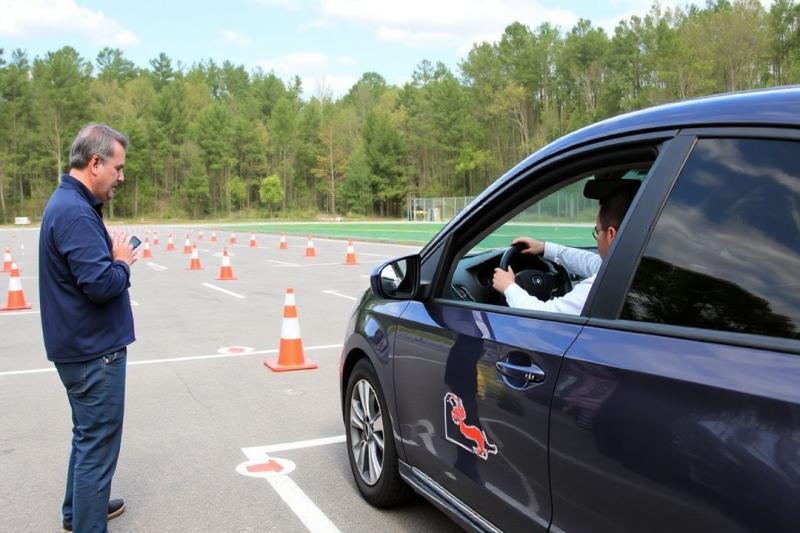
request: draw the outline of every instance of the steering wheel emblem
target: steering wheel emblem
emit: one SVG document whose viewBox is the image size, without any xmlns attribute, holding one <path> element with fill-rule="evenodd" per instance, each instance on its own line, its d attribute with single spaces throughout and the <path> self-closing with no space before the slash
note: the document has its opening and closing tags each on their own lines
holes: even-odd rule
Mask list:
<svg viewBox="0 0 800 533">
<path fill-rule="evenodd" d="M 531 277 L 534 286 L 538 287 L 542 287 L 544 285 L 544 281 L 543 276 L 539 274 L 536 274 Z"/>
</svg>

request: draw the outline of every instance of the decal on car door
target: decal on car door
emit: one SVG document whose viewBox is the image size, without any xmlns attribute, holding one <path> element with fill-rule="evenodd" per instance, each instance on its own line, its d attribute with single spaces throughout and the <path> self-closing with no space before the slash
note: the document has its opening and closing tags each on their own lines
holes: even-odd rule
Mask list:
<svg viewBox="0 0 800 533">
<path fill-rule="evenodd" d="M 490 454 L 497 454 L 498 450 L 497 446 L 489 442 L 485 432 L 478 427 L 466 423 L 467 415 L 461 398 L 449 391 L 444 397 L 445 435 L 447 440 L 473 453 L 485 461 Z"/>
</svg>

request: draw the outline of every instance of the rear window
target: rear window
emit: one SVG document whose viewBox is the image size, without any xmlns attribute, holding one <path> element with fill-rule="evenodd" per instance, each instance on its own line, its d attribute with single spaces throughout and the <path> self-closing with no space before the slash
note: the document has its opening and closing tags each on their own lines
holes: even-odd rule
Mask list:
<svg viewBox="0 0 800 533">
<path fill-rule="evenodd" d="M 789 338 L 800 339 L 800 173 L 800 142 L 747 139 L 705 139 L 698 142 L 682 172 L 655 227 L 624 303 L 621 318 L 632 320 Z"/>
</svg>

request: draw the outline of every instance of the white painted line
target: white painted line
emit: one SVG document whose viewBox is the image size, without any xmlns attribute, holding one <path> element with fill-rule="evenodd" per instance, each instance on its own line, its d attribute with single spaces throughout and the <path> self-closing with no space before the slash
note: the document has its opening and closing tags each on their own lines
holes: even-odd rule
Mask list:
<svg viewBox="0 0 800 533">
<path fill-rule="evenodd" d="M 314 503 L 290 477 L 286 476 L 268 478 L 267 481 L 307 528 L 311 533 L 340 533 L 340 531 L 335 525 Z"/>
<path fill-rule="evenodd" d="M 3 311 L 5 312 L 0 312 L 0 317 L 9 316 L 27 315 L 36 314 L 40 314 L 40 311 L 18 311 L 20 312 L 14 311 Z"/>
<path fill-rule="evenodd" d="M 371 277 L 370 275 L 362 274 L 361 277 L 369 279 Z"/>
<path fill-rule="evenodd" d="M 213 354 L 197 356 L 193 356 L 174 358 L 166 358 L 128 362 L 128 366 L 137 365 L 155 364 L 175 362 L 179 362 L 211 359 L 240 357 L 258 354 L 265 355 L 278 353 L 280 349 L 271 349 L 267 350 L 253 351 L 240 354 Z M 329 345 L 324 345 L 308 347 L 304 347 L 304 351 L 318 350 L 334 348 L 339 348 L 343 346 L 342 344 L 333 344 Z"/>
<path fill-rule="evenodd" d="M 386 258 L 388 260 L 395 256 L 391 256 L 384 254 L 369 253 L 363 252 L 357 252 L 357 255 L 369 256 L 380 257 Z"/>
<path fill-rule="evenodd" d="M 208 249 L 202 248 L 198 248 L 199 253 L 200 252 L 204 252 L 207 253 L 211 251 Z"/>
<path fill-rule="evenodd" d="M 336 266 L 340 265 L 344 266 L 344 261 L 340 262 L 318 263 L 297 264 L 287 263 L 274 265 L 277 267 L 289 267 L 306 268 L 311 267 L 332 266 Z M 385 260 L 369 260 L 367 261 L 361 261 L 360 264 L 377 263 L 381 263 Z"/>
<path fill-rule="evenodd" d="M 352 241 L 355 245 L 378 246 L 405 248 L 411 248 L 420 251 L 425 243 L 415 245 L 411 244 L 405 244 L 386 242 L 382 242 L 359 240 L 356 239 Z M 346 242 L 346 238 L 332 238 L 314 237 L 314 241 L 338 243 Z M 290 239 L 303 241 L 307 238 L 295 234 L 291 235 L 287 234 L 287 239 Z M 280 233 L 267 229 L 264 233 L 272 235 L 279 235 Z"/>
<path fill-rule="evenodd" d="M 202 283 L 203 286 L 207 287 L 240 299 L 244 299 L 246 297 L 244 296 L 227 290 L 216 286 L 209 283 Z"/>
<path fill-rule="evenodd" d="M 164 271 L 168 270 L 168 267 L 151 262 L 147 262 L 146 265 L 152 269 L 156 271 Z"/>
<path fill-rule="evenodd" d="M 329 294 L 337 296 L 348 299 L 354 301 L 358 300 L 356 298 L 348 295 L 342 294 L 334 290 L 325 290 L 321 293 L 328 294 Z"/>
<path fill-rule="evenodd" d="M 243 448 L 242 451 L 249 457 L 251 453 L 262 453 L 266 454 L 291 450 L 341 443 L 346 442 L 345 434 L 337 436 L 299 441 L 271 445 Z"/>
<path fill-rule="evenodd" d="M 271 260 L 267 260 L 267 262 L 272 263 L 283 266 L 292 266 L 294 267 L 301 266 L 297 263 L 291 263 L 277 260 L 273 260 L 269 259 Z"/>
<path fill-rule="evenodd" d="M 279 349 L 269 349 L 267 350 L 253 351 L 245 353 L 235 354 L 213 354 L 194 356 L 166 358 L 136 361 L 129 361 L 126 366 L 132 366 L 167 363 L 226 358 L 228 359 L 253 355 L 266 355 L 279 353 Z M 56 372 L 55 367 L 44 368 L 25 370 L 0 372 L 0 377 L 5 376 L 24 375 L 41 373 Z M 329 345 L 323 345 L 307 347 L 303 346 L 305 351 L 311 351 L 337 348 L 341 348 L 343 344 L 331 344 Z"/>
<path fill-rule="evenodd" d="M 303 268 L 313 266 L 331 266 L 342 265 L 345 263 L 341 262 L 319 263 L 314 262 L 316 263 L 311 263 L 298 265 L 298 267 Z"/>
<path fill-rule="evenodd" d="M 139 306 L 139 303 L 138 302 L 134 300 L 130 300 L 132 306 Z"/>
<path fill-rule="evenodd" d="M 6 228 L 0 229 L 0 232 L 10 232 L 15 233 L 13 232 L 34 231 L 39 231 L 39 228 L 29 228 L 15 227 L 13 228 Z"/>
<path fill-rule="evenodd" d="M 20 276 L 21 279 L 38 279 L 38 276 Z"/>
<path fill-rule="evenodd" d="M 309 531 L 313 533 L 341 533 L 336 526 L 288 475 L 272 477 L 265 478 L 267 481 Z M 241 449 L 250 461 L 262 461 L 269 460 L 269 456 L 263 452 L 254 452 L 248 453 L 247 449 Z"/>
</svg>

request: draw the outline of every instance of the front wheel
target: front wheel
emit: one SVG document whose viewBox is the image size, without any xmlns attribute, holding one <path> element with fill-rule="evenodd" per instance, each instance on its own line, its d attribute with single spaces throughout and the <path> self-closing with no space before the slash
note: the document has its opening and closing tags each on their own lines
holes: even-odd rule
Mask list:
<svg viewBox="0 0 800 533">
<path fill-rule="evenodd" d="M 346 434 L 349 460 L 358 489 L 366 501 L 375 507 L 391 507 L 407 499 L 412 490 L 405 484 L 399 475 L 393 428 L 381 387 L 374 368 L 367 359 L 363 359 L 355 365 L 348 381 L 345 406 Z"/>
</svg>

